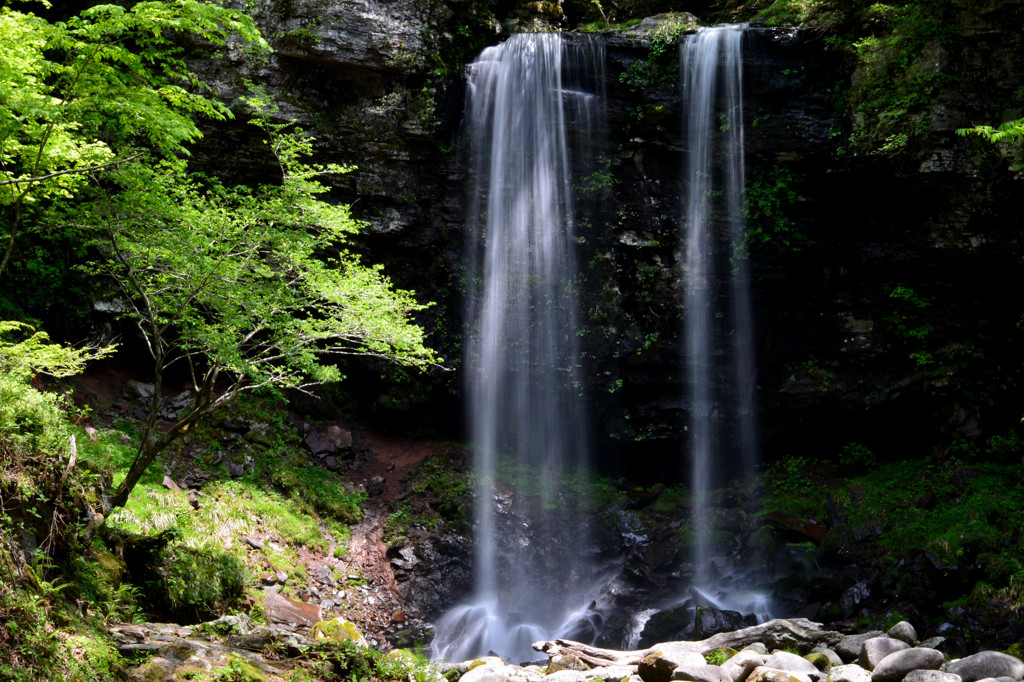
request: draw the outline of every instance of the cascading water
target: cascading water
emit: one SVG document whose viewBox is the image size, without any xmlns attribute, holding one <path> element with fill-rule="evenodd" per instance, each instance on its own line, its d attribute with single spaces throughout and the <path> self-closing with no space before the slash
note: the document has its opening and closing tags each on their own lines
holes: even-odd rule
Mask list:
<svg viewBox="0 0 1024 682">
<path fill-rule="evenodd" d="M 592 135 L 601 117 L 600 87 L 604 60 L 601 45 L 580 37 L 572 42 L 554 33 L 516 35 L 503 44 L 486 49 L 470 67 L 466 111 L 473 180 L 469 209 L 471 283 L 466 366 L 470 437 L 474 448 L 476 580 L 473 602 L 451 610 L 437 624 L 432 654 L 438 659 L 465 660 L 493 651 L 513 661 L 532 658 L 531 642 L 580 630 L 573 610 L 586 604 L 591 569 L 586 558 L 586 520 L 577 513 L 587 462 L 586 427 L 578 377 L 579 353 L 577 342 L 572 171 L 586 166 L 593 153 Z"/>
<path fill-rule="evenodd" d="M 701 30 L 681 43 L 684 131 L 688 150 L 685 175 L 688 187 L 685 221 L 685 276 L 686 280 L 685 311 L 686 360 L 690 378 L 693 520 L 695 535 L 695 588 L 710 593 L 716 580 L 710 535 L 709 492 L 717 483 L 714 471 L 752 472 L 756 463 L 757 435 L 754 400 L 755 374 L 744 218 L 744 148 L 742 46 L 745 26 L 730 25 Z M 726 429 L 734 434 L 731 458 L 725 455 Z M 722 294 L 719 283 L 728 278 L 729 297 Z M 731 326 L 724 330 L 714 323 L 720 319 L 728 319 Z"/>
</svg>

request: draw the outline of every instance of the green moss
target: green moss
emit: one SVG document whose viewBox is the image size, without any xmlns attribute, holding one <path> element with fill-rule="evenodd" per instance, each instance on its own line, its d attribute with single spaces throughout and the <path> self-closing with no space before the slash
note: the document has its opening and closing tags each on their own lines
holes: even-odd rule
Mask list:
<svg viewBox="0 0 1024 682">
<path fill-rule="evenodd" d="M 803 656 L 805 660 L 809 661 L 811 663 L 820 671 L 826 672 L 830 669 L 831 664 L 828 658 L 825 654 L 818 652 L 812 652 Z"/>
<path fill-rule="evenodd" d="M 704 654 L 704 658 L 709 665 L 717 665 L 719 666 L 731 658 L 737 653 L 734 649 L 727 647 L 719 647 Z"/>
<path fill-rule="evenodd" d="M 332 620 L 326 621 L 321 621 L 315 624 L 311 630 L 309 638 L 315 641 L 344 642 L 358 643 L 365 638 L 355 624 L 341 617 Z"/>
</svg>

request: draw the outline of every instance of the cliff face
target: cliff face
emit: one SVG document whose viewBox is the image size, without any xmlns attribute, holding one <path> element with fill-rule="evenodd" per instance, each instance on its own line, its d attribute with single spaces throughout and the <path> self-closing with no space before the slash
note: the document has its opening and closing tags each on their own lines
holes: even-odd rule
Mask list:
<svg viewBox="0 0 1024 682">
<path fill-rule="evenodd" d="M 758 392 L 764 447 L 769 455 L 832 455 L 853 442 L 893 456 L 923 454 L 949 436 L 994 433 L 1014 426 L 1020 414 L 1020 303 L 1022 183 L 996 148 L 954 135 L 955 129 L 1013 113 L 1024 77 L 1024 45 L 1018 31 L 1021 2 L 1005 2 L 990 10 L 956 8 L 952 34 L 926 38 L 900 69 L 915 97 L 875 108 L 857 103 L 876 66 L 852 69 L 823 33 L 760 27 L 748 31 L 744 70 L 749 225 L 756 234 L 749 242 Z M 438 303 L 422 320 L 453 367 L 461 361 L 465 167 L 458 140 L 465 80 L 458 64 L 514 31 L 563 25 L 559 7 L 543 2 L 520 7 L 498 2 L 373 2 L 369 0 L 265 0 L 250 7 L 279 51 L 266 62 L 253 64 L 240 53 L 209 62 L 209 71 L 225 98 L 241 94 L 242 77 L 264 82 L 281 104 L 281 115 L 294 118 L 315 135 L 321 160 L 354 164 L 358 169 L 336 180 L 337 196 L 370 224 L 359 248 L 386 267 L 396 283 Z M 600 152 L 605 166 L 578 183 L 579 202 L 589 212 L 579 234 L 585 386 L 604 468 L 640 477 L 683 473 L 676 461 L 685 450 L 687 401 L 682 355 L 683 154 L 676 41 L 691 19 L 676 14 L 648 21 L 629 31 L 606 33 L 608 134 Z M 458 432 L 460 379 L 457 372 L 387 388 L 380 410 L 404 409 L 404 419 Z M 212 131 L 202 153 L 208 161 L 250 176 L 261 175 L 262 151 L 240 124 Z M 358 393 L 369 398 L 382 389 L 380 368 L 352 368 Z M 893 117 L 908 124 L 909 133 L 891 133 Z M 721 330 L 719 344 L 727 346 L 730 329 Z"/>
</svg>

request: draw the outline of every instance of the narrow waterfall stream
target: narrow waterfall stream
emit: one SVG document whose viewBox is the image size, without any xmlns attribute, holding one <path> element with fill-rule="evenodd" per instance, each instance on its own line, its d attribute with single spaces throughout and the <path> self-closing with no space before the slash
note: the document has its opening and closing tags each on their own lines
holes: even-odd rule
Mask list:
<svg viewBox="0 0 1024 682">
<path fill-rule="evenodd" d="M 722 472 L 730 472 L 730 479 L 752 474 L 757 460 L 757 429 L 754 396 L 756 383 L 748 268 L 745 247 L 744 192 L 743 46 L 744 26 L 730 25 L 700 30 L 680 43 L 685 134 L 687 153 L 684 175 L 687 188 L 684 220 L 685 240 L 685 346 L 690 390 L 691 420 L 688 426 L 691 437 L 695 588 L 713 594 L 718 580 L 710 530 L 709 491 L 723 483 Z"/>
<path fill-rule="evenodd" d="M 582 514 L 588 455 L 586 419 L 579 378 L 573 170 L 587 166 L 601 116 L 604 57 L 600 42 L 551 34 L 517 34 L 504 43 L 485 50 L 469 69 L 466 120 L 473 177 L 469 207 L 469 298 L 466 358 L 468 422 L 474 455 L 475 497 L 475 592 L 472 602 L 453 609 L 437 623 L 434 657 L 462 661 L 494 651 L 512 661 L 533 658 L 532 642 L 572 631 L 575 610 L 585 605 L 591 570 L 585 552 L 588 546 L 587 520 Z"/>
</svg>

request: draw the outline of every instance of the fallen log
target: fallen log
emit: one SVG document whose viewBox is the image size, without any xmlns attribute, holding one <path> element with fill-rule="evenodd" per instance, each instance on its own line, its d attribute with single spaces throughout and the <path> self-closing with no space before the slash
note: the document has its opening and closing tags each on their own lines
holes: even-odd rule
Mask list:
<svg viewBox="0 0 1024 682">
<path fill-rule="evenodd" d="M 536 642 L 532 645 L 533 649 L 551 656 L 560 655 L 572 655 L 594 667 L 603 667 L 617 665 L 638 665 L 642 659 L 653 653 L 670 651 L 674 653 L 694 652 L 702 655 L 721 647 L 739 648 L 763 640 L 766 634 L 781 631 L 812 639 L 828 637 L 829 632 L 822 630 L 822 625 L 804 618 L 776 619 L 760 624 L 731 632 L 720 633 L 700 641 L 681 641 L 661 643 L 645 650 L 625 651 L 597 648 L 575 641 L 560 639 Z"/>
</svg>

